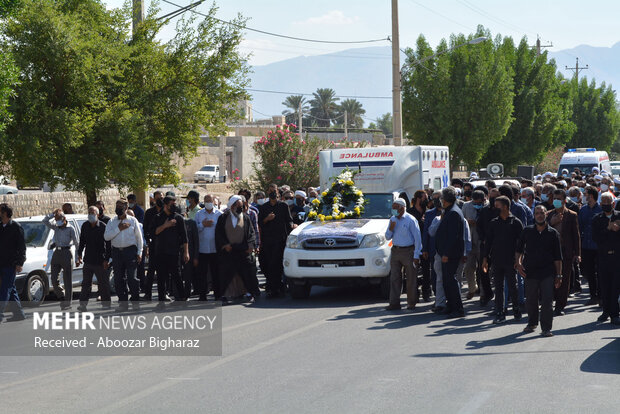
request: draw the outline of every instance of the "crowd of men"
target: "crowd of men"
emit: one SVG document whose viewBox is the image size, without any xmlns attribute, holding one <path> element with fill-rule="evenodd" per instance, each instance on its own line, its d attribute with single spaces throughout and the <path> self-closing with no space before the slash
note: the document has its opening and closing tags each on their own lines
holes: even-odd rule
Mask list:
<svg viewBox="0 0 620 414">
<path fill-rule="evenodd" d="M 521 319 L 523 306 L 527 311 L 529 320 L 524 332 L 533 332 L 540 321 L 543 336 L 551 336 L 552 318 L 564 315 L 570 298 L 582 292 L 581 275 L 587 280 L 590 298 L 584 305 L 603 308 L 597 321 L 619 325 L 620 265 L 620 179 L 612 179 L 609 173 L 594 168 L 589 175 L 577 169 L 571 173 L 565 170 L 558 176 L 549 172 L 532 180 L 488 180 L 482 185 L 474 186 L 473 181 L 481 182 L 473 172 L 470 181 L 453 179 L 450 186 L 440 191 L 418 190 L 409 203 L 404 193 L 393 204 L 393 215 L 385 237 L 393 241 L 390 302 L 387 311 L 399 310 L 403 276 L 407 279 L 407 309 L 414 309 L 421 294 L 423 301 L 429 301 L 434 292 L 434 312 L 456 318 L 465 316 L 460 285 L 461 279 L 467 282 L 466 301 L 478 296 L 482 308 L 494 299 L 494 324 L 505 323 L 510 303 L 515 321 Z M 421 290 L 416 284 L 418 278 L 409 276 L 417 271 L 421 274 Z"/>
<path fill-rule="evenodd" d="M 473 186 L 477 178 L 473 173 L 470 181 L 453 179 L 450 186 L 440 191 L 418 190 L 409 201 L 405 193 L 394 202 L 386 238 L 392 241 L 389 311 L 401 310 L 400 299 L 404 283 L 408 309 L 413 310 L 420 299 L 428 303 L 434 296 L 433 312 L 457 318 L 465 315 L 463 303 L 478 296 L 483 308 L 494 300 L 494 324 L 505 323 L 510 304 L 514 320 L 521 320 L 523 307 L 529 315 L 525 332 L 533 332 L 540 321 L 543 336 L 551 336 L 552 318 L 563 315 L 571 297 L 581 292 L 581 275 L 587 280 L 590 298 L 585 305 L 602 307 L 598 321 L 620 325 L 618 302 L 620 291 L 620 181 L 595 169 L 589 174 L 564 171 L 558 176 L 548 173 L 530 180 L 487 180 L 484 185 Z M 97 279 L 99 300 L 104 308 L 111 308 L 110 271 L 114 270 L 114 288 L 119 300 L 118 312 L 140 309 L 140 302 L 152 301 L 153 284 L 157 281 L 157 309 L 186 305 L 190 297 L 206 302 L 209 294 L 223 304 L 257 301 L 261 295 L 257 274 L 257 263 L 266 278 L 264 289 L 268 298 L 284 297 L 286 290 L 283 269 L 283 255 L 288 234 L 305 219 L 313 200 L 320 196 L 317 188 L 293 190 L 273 184 L 264 192 L 239 191 L 224 204 L 211 193 L 201 198 L 197 191 L 189 191 L 181 204 L 173 192 L 151 194 L 150 207 L 145 211 L 137 204 L 135 194 L 117 201 L 112 218 L 106 215 L 105 205 L 100 201 L 88 208 L 88 221 L 83 224 L 78 238 L 74 229 L 67 224 L 66 215 L 73 213 L 70 203 L 46 216 L 44 223 L 54 232 L 51 265 L 51 281 L 62 310 L 72 309 L 72 263 L 85 265 L 78 310 L 86 312 L 92 289 L 93 277 Z M 23 230 L 12 218 L 12 208 L 3 203 L 0 207 L 0 243 L 8 248 L 0 248 L 0 321 L 7 303 L 12 305 L 13 321 L 24 318 L 14 284 L 16 272 L 20 272 L 26 258 Z M 467 283 L 467 293 L 462 297 L 461 280 Z M 74 258 L 71 253 L 71 245 L 76 246 Z M 62 270 L 64 287 L 59 283 Z"/>
</svg>

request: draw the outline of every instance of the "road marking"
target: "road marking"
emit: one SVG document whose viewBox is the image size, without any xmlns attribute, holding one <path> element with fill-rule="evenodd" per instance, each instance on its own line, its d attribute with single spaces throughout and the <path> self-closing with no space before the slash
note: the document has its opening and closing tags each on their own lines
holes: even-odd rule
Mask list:
<svg viewBox="0 0 620 414">
<path fill-rule="evenodd" d="M 458 411 L 458 414 L 466 414 L 478 412 L 480 407 L 490 398 L 491 394 L 490 392 L 479 392 L 472 398 L 467 402 L 467 404 Z"/>
<path fill-rule="evenodd" d="M 8 371 L 4 372 L 0 372 L 0 374 L 18 374 L 18 372 L 14 371 Z"/>
<path fill-rule="evenodd" d="M 110 356 L 112 357 L 107 357 L 86 363 L 73 366 L 58 370 L 45 373 L 31 377 L 25 378 L 21 380 L 5 384 L 0 385 L 0 390 L 24 384 L 32 381 L 46 378 L 52 376 L 86 368 L 89 368 L 93 366 L 108 362 L 121 357 L 122 356 Z M 290 315 L 301 311 L 303 309 L 295 309 L 282 313 L 243 323 L 229 327 L 223 329 L 222 333 L 260 323 L 283 316 Z"/>
<path fill-rule="evenodd" d="M 200 380 L 200 378 L 165 378 L 168 380 L 183 381 L 187 381 Z"/>
<path fill-rule="evenodd" d="M 300 334 L 330 322 L 334 318 L 344 313 L 340 312 L 305 326 L 276 337 L 266 342 L 262 342 L 254 346 L 207 364 L 188 373 L 191 376 L 201 376 L 207 372 L 223 365 L 259 351 L 272 345 L 277 344 Z M 145 399 L 151 395 L 158 393 L 174 385 L 172 382 L 161 382 L 151 387 L 116 401 L 112 404 L 106 406 L 102 412 L 116 413 L 136 402 Z M 347 309 L 347 313 L 358 308 L 365 308 L 366 305 Z"/>
</svg>

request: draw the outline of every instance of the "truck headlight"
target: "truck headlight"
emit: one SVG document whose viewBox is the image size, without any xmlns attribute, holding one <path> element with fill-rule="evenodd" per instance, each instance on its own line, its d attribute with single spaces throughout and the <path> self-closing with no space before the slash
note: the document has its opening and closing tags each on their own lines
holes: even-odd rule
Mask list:
<svg viewBox="0 0 620 414">
<path fill-rule="evenodd" d="M 302 249 L 301 243 L 298 242 L 298 237 L 295 235 L 290 235 L 287 237 L 286 246 L 287 248 L 294 249 Z"/>
<path fill-rule="evenodd" d="M 383 234 L 375 233 L 376 234 L 371 234 L 364 236 L 360 245 L 360 248 L 374 248 L 379 247 L 384 245 L 387 241 L 384 235 Z"/>
</svg>

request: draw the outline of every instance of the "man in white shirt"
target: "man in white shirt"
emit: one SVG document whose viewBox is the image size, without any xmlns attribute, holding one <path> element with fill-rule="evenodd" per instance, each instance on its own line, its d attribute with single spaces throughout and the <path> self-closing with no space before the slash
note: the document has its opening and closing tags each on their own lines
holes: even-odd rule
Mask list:
<svg viewBox="0 0 620 414">
<path fill-rule="evenodd" d="M 215 242 L 215 228 L 218 220 L 222 213 L 214 204 L 214 200 L 213 195 L 209 194 L 204 197 L 205 208 L 197 212 L 195 218 L 198 230 L 199 242 L 199 266 L 198 271 L 199 289 L 199 300 L 207 301 L 207 297 L 209 281 L 208 276 L 208 272 L 210 275 L 210 280 L 216 300 L 221 297 L 222 293 L 220 288 L 218 268 L 218 257 Z"/>
<path fill-rule="evenodd" d="M 104 235 L 105 241 L 111 241 L 112 251 L 112 263 L 114 271 L 114 279 L 115 287 L 119 300 L 119 307 L 117 311 L 122 312 L 128 310 L 128 285 L 133 309 L 139 309 L 139 300 L 140 286 L 136 273 L 138 264 L 140 263 L 143 249 L 143 237 L 138 220 L 134 217 L 127 215 L 128 203 L 126 199 L 120 199 L 116 202 L 115 217 L 108 222 Z"/>
</svg>

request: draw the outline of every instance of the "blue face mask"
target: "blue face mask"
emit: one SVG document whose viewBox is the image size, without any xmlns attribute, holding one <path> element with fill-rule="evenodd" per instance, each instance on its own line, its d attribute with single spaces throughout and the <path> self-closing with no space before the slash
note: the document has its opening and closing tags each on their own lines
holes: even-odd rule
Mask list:
<svg viewBox="0 0 620 414">
<path fill-rule="evenodd" d="M 391 211 L 393 216 L 398 216 L 399 214 L 399 210 L 395 209 L 392 209 Z"/>
<path fill-rule="evenodd" d="M 562 201 L 560 200 L 553 200 L 553 204 L 554 208 L 556 208 L 557 209 L 562 207 Z"/>
<path fill-rule="evenodd" d="M 585 188 L 580 187 L 579 190 L 581 193 L 585 193 Z"/>
<path fill-rule="evenodd" d="M 473 207 L 477 210 L 479 210 L 483 208 L 483 205 L 481 204 L 473 204 L 472 202 Z"/>
<path fill-rule="evenodd" d="M 541 200 L 544 202 L 548 201 L 549 199 L 548 195 L 546 194 L 541 194 Z"/>
<path fill-rule="evenodd" d="M 522 198 L 520 199 L 522 203 L 527 204 L 528 202 L 529 201 L 525 198 Z"/>
<path fill-rule="evenodd" d="M 573 201 L 575 203 L 579 203 L 580 199 L 577 197 L 570 197 L 571 201 Z"/>
</svg>

